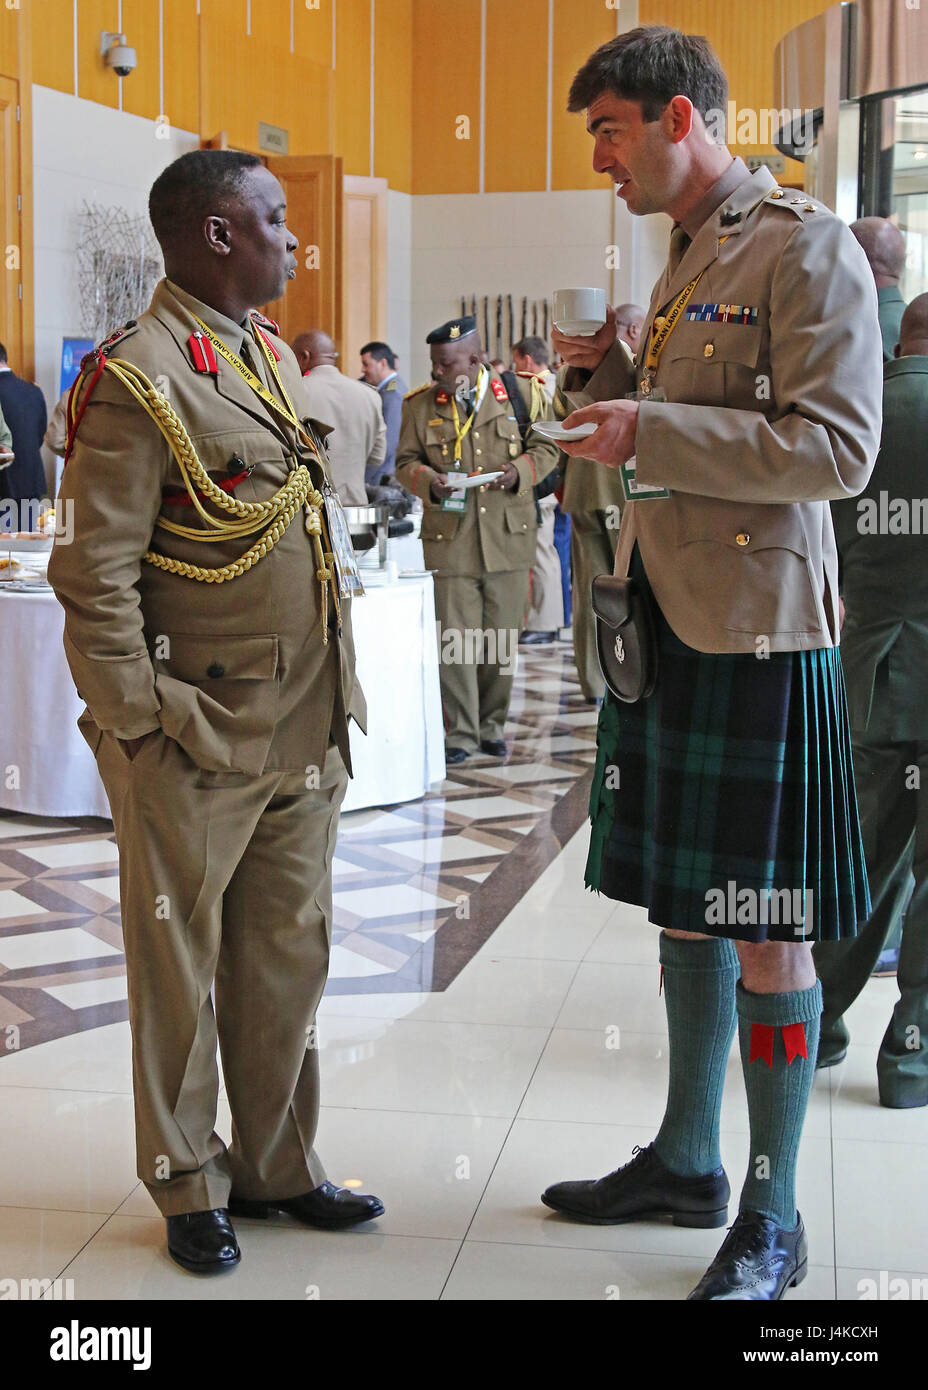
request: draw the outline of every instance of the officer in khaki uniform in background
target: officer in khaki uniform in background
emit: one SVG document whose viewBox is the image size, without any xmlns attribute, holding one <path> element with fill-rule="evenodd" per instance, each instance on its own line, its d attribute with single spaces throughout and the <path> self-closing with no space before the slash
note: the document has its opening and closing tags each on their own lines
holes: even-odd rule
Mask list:
<svg viewBox="0 0 928 1390">
<path fill-rule="evenodd" d="M 440 675 L 446 727 L 446 761 L 458 764 L 479 748 L 493 757 L 505 757 L 504 727 L 511 695 L 518 636 L 529 592 L 529 573 L 536 552 L 537 514 L 532 488 L 558 465 L 558 449 L 529 429 L 523 444 L 515 409 L 500 375 L 481 363 L 481 345 L 472 316 L 450 321 L 429 334 L 433 383 L 406 396 L 395 470 L 398 481 L 425 502 L 421 531 L 426 567 L 435 570 L 436 607 L 442 632 Z M 518 377 L 518 392 L 529 420 L 553 418 L 539 379 Z M 498 471 L 502 477 L 458 495 L 448 475 Z M 469 651 L 467 634 L 484 633 L 489 639 L 481 652 Z"/>
<path fill-rule="evenodd" d="M 593 581 L 599 574 L 612 573 L 624 498 L 619 474 L 587 459 L 565 455 L 562 508 L 571 518 L 570 549 L 573 593 L 572 618 L 574 657 L 583 693 L 589 703 L 602 701 L 604 682 L 597 652 L 594 616 L 590 597 Z M 594 398 L 582 391 L 565 392 L 565 383 L 570 367 L 565 364 L 558 370 L 554 404 L 555 415 L 562 420 L 574 410 L 592 402 Z M 617 339 L 617 350 L 625 354 L 625 345 Z"/>
<path fill-rule="evenodd" d="M 87 359 L 72 402 L 71 449 L 60 494 L 74 510 L 74 542 L 55 545 L 48 574 L 66 613 L 65 645 L 71 670 L 87 709 L 80 722 L 106 785 L 116 831 L 132 1037 L 138 1173 L 167 1220 L 169 1253 L 186 1268 L 203 1273 L 228 1268 L 241 1258 L 228 1213 L 262 1217 L 279 1207 L 307 1224 L 331 1229 L 381 1214 L 380 1200 L 332 1186 L 313 1148 L 318 1112 L 318 1056 L 311 1029 L 327 975 L 331 918 L 331 870 L 338 814 L 350 768 L 348 720 L 364 721 L 364 700 L 355 678 L 348 599 L 340 597 L 330 551 L 331 492 L 318 439 L 293 354 L 251 306 L 279 298 L 296 265 L 281 186 L 254 155 L 198 150 L 170 164 L 151 189 L 150 212 L 168 272 L 146 313 Z M 217 1033 L 232 1116 L 231 1147 L 216 1135 Z"/>
</svg>

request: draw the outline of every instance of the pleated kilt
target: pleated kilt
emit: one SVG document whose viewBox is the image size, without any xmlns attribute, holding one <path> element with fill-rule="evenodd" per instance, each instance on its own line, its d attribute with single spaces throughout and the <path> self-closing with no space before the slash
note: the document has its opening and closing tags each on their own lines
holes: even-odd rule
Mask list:
<svg viewBox="0 0 928 1390">
<path fill-rule="evenodd" d="M 749 654 L 704 654 L 686 646 L 675 636 L 655 603 L 660 665 L 656 688 L 650 698 L 631 707 L 606 696 L 599 719 L 596 763 L 590 802 L 592 833 L 585 878 L 587 886 L 611 898 L 647 908 L 649 919 L 661 927 L 757 942 L 832 940 L 854 936 L 871 911 L 856 799 L 844 681 L 838 649 L 773 653 L 765 660 Z M 647 585 L 637 545 L 630 572 Z"/>
</svg>

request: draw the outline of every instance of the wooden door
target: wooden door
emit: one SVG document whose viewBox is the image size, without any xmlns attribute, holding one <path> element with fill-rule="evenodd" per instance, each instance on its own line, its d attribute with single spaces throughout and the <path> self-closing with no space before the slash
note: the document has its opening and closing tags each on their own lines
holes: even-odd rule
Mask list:
<svg viewBox="0 0 928 1390">
<path fill-rule="evenodd" d="M 17 82 L 0 76 L 0 340 L 6 346 L 11 367 L 19 374 L 30 367 L 23 360 L 23 327 L 22 320 L 23 282 L 22 265 L 24 254 L 21 208 L 21 189 L 17 111 L 19 86 Z"/>
<path fill-rule="evenodd" d="M 343 181 L 345 264 L 345 348 L 341 368 L 349 376 L 360 375 L 360 348 L 370 340 L 385 340 L 387 328 L 387 179 L 346 175 Z"/>
<path fill-rule="evenodd" d="M 344 325 L 343 222 L 342 211 L 343 189 L 342 159 L 331 156 L 267 157 L 267 168 L 280 180 L 286 196 L 288 225 L 299 241 L 297 274 L 281 299 L 264 307 L 268 315 L 280 324 L 282 337 L 290 344 L 300 332 L 316 328 L 329 333 L 336 342 L 342 368 L 345 361 Z"/>
</svg>

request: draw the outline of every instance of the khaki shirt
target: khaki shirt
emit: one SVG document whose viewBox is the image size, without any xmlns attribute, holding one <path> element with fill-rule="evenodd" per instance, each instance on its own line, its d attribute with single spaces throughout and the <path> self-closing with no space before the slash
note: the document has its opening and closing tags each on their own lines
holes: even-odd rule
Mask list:
<svg viewBox="0 0 928 1390">
<path fill-rule="evenodd" d="M 599 401 L 621 397 L 639 381 L 654 316 L 667 308 L 698 273 L 704 271 L 687 311 L 665 346 L 654 381 L 668 399 L 640 403 L 636 442 L 637 483 L 671 490 L 668 499 L 630 502 L 623 512 L 614 572 L 625 575 L 636 540 L 656 598 L 672 629 L 685 644 L 705 652 L 814 649 L 837 644 L 837 552 L 828 501 L 857 495 L 868 482 L 880 438 L 882 359 L 875 286 L 864 253 L 845 224 L 819 202 L 778 186 L 765 168 L 751 175 L 741 163 L 741 180 L 699 230 L 673 274 L 664 273 L 652 296 L 636 373 L 630 372 L 623 352 L 615 345 L 590 377 L 571 372 L 568 383 Z"/>
<path fill-rule="evenodd" d="M 467 474 L 479 471 L 492 472 L 512 462 L 520 477 L 514 492 L 477 488 L 467 492 L 466 512 L 445 510 L 430 497 L 431 481 L 454 472 L 454 421 L 450 394 L 434 384 L 413 392 L 405 399 L 395 473 L 399 483 L 423 499 L 425 506 L 421 529 L 426 565 L 444 575 L 478 576 L 484 573 L 528 569 L 533 565 L 537 538 L 537 515 L 532 488 L 558 465 L 558 448 L 531 430 L 523 453 L 517 420 L 503 380 L 492 370 L 474 422 L 462 442 L 461 472 Z M 526 409 L 531 413 L 532 395 L 531 377 L 516 377 Z M 537 419 L 553 419 L 551 406 L 546 397 Z M 460 425 L 466 422 L 459 404 Z"/>
<path fill-rule="evenodd" d="M 75 682 L 97 728 L 128 739 L 160 727 L 203 769 L 251 772 L 322 768 L 331 737 L 350 766 L 347 717 L 364 721 L 364 701 L 355 679 L 349 603 L 342 601 L 343 638 L 339 641 L 330 596 L 328 645 L 322 643 L 320 586 L 314 547 L 298 514 L 273 549 L 242 576 L 220 584 L 200 582 L 162 571 L 141 559 L 149 548 L 201 566 L 218 567 L 238 559 L 261 534 L 208 544 L 155 529 L 159 513 L 188 526 L 203 525 L 193 507 L 162 502 L 162 490 L 183 488 L 181 473 L 164 436 L 119 380 L 105 372 L 87 398 L 91 368 L 84 372 L 75 408 L 88 401 L 62 481 L 61 504 L 73 508 L 73 541 L 55 544 L 48 577 L 65 609 L 65 648 Z M 188 346 L 197 315 L 237 354 L 246 338 L 266 385 L 269 374 L 250 331 L 162 280 L 147 311 L 107 351 L 108 356 L 129 360 L 166 391 L 207 471 L 216 482 L 251 469 L 234 494 L 243 501 L 264 500 L 280 488 L 297 453 L 293 432 L 219 355 L 217 375 L 198 373 Z M 298 415 L 308 417 L 299 368 L 288 347 L 275 338 L 282 381 Z M 326 482 L 323 467 L 313 459 L 308 463 L 317 489 Z"/>
<path fill-rule="evenodd" d="M 368 502 L 365 477 L 366 470 L 378 468 L 386 457 L 387 435 L 379 397 L 369 385 L 348 378 L 333 365 L 324 364 L 314 368 L 304 376 L 305 395 L 311 416 L 333 427 L 326 438 L 328 472 L 344 506 L 366 506 Z"/>
</svg>

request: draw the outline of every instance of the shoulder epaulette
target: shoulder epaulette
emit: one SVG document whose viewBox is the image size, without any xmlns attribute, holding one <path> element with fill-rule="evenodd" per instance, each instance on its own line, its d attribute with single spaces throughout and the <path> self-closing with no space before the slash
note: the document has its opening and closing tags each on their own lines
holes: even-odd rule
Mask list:
<svg viewBox="0 0 928 1390">
<path fill-rule="evenodd" d="M 801 218 L 806 214 L 814 214 L 823 209 L 823 205 L 816 203 L 804 194 L 800 194 L 795 191 L 779 187 L 770 191 L 762 201 L 774 204 L 789 210 Z"/>
<path fill-rule="evenodd" d="M 272 320 L 256 310 L 251 310 L 250 315 L 251 319 L 261 327 L 271 330 L 276 336 L 280 336 L 280 328 L 278 323 Z"/>
<path fill-rule="evenodd" d="M 105 339 L 81 359 L 80 370 L 83 375 L 89 368 L 96 365 L 101 354 L 108 354 L 110 349 L 136 331 L 138 326 L 136 320 L 130 320 L 121 328 L 114 331 Z"/>
<path fill-rule="evenodd" d="M 515 374 L 519 377 L 532 380 L 534 379 L 543 380 L 546 373 L 536 373 L 528 371 L 517 371 Z"/>
<path fill-rule="evenodd" d="M 418 387 L 413 389 L 406 393 L 403 399 L 408 400 L 430 389 L 435 384 L 432 382 L 428 382 Z"/>
</svg>

